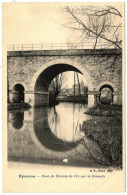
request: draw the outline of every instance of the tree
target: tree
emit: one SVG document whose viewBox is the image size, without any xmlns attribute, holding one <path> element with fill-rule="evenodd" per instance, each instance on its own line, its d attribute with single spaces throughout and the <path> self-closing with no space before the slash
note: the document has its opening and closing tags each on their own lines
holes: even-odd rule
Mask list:
<svg viewBox="0 0 127 195">
<path fill-rule="evenodd" d="M 79 40 L 79 44 L 89 40 L 94 43 L 94 49 L 100 44 L 98 43 L 103 43 L 104 40 L 106 44 L 106 47 L 114 47 L 120 49 L 122 48 L 122 15 L 119 10 L 115 7 L 111 6 L 107 6 L 99 7 L 94 6 L 89 6 L 71 7 L 67 6 L 63 8 L 65 12 L 70 17 L 66 20 L 69 21 L 65 24 L 61 24 L 74 32 L 78 31 L 79 32 L 80 32 Z"/>
<path fill-rule="evenodd" d="M 62 90 L 63 90 L 63 86 L 67 79 L 65 75 L 65 73 L 60 73 L 62 74 L 57 75 L 52 81 L 49 87 L 49 92 L 50 100 L 55 102 L 57 97 Z"/>
</svg>

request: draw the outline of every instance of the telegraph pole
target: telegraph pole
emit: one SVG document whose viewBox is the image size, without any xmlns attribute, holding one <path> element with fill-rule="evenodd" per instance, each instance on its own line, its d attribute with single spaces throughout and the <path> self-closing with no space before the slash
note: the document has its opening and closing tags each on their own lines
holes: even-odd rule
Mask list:
<svg viewBox="0 0 127 195">
<path fill-rule="evenodd" d="M 74 72 L 74 103 L 75 101 L 75 70 Z"/>
<path fill-rule="evenodd" d="M 78 74 L 78 72 L 76 72 L 77 74 L 77 79 L 79 87 L 79 93 L 80 99 L 81 101 L 81 97 L 80 88 L 80 84 Z"/>
</svg>

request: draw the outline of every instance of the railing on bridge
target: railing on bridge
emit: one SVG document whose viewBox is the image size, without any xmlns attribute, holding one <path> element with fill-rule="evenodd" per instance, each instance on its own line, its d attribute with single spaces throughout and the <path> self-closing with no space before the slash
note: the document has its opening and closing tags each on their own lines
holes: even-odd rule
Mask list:
<svg viewBox="0 0 127 195">
<path fill-rule="evenodd" d="M 25 44 L 9 45 L 7 46 L 7 50 L 10 51 L 23 51 L 40 50 L 64 50 L 81 49 L 93 49 L 94 47 L 94 43 L 81 43 L 83 44 L 75 43 L 56 43 L 52 44 Z M 98 44 L 97 45 L 96 49 L 103 49 L 114 48 L 114 47 L 110 45 L 106 42 L 102 42 Z"/>
</svg>

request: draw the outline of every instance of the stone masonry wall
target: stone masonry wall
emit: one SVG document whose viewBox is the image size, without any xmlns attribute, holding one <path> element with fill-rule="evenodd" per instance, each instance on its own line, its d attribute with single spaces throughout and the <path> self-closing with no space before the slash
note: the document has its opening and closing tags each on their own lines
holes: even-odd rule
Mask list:
<svg viewBox="0 0 127 195">
<path fill-rule="evenodd" d="M 96 54 L 72 55 L 68 55 L 62 56 L 62 59 L 69 59 L 70 60 L 78 63 L 79 65 L 79 70 L 81 66 L 83 68 L 88 72 L 96 92 L 96 90 L 97 86 L 101 83 L 105 81 L 106 82 L 107 81 L 113 83 L 115 87 L 114 91 L 118 94 L 118 98 L 116 102 L 121 103 L 122 99 L 122 55 L 120 54 L 108 54 L 105 53 L 101 54 Z M 8 74 L 9 86 L 13 86 L 13 84 L 18 83 L 25 83 L 26 88 L 25 91 L 29 91 L 32 90 L 31 87 L 31 82 L 34 75 L 38 69 L 46 63 L 53 60 L 60 59 L 61 59 L 61 56 L 53 55 L 44 55 L 36 56 L 38 55 L 32 56 L 31 55 L 25 56 L 15 56 L 11 55 L 13 56 L 8 56 L 8 65 L 7 63 L 8 69 Z M 64 64 L 64 60 L 63 61 Z"/>
</svg>

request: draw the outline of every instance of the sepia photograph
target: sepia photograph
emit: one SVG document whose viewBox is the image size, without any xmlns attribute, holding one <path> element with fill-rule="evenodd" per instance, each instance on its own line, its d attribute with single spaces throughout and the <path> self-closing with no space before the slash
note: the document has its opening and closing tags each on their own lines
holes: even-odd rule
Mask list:
<svg viewBox="0 0 127 195">
<path fill-rule="evenodd" d="M 5 192 L 125 192 L 125 132 L 124 107 L 125 103 L 124 96 L 124 72 L 125 68 L 124 47 L 124 3 L 62 3 L 3 3 L 3 49 L 4 63 L 3 71 L 5 74 L 4 81 L 4 102 L 6 106 L 4 112 L 4 116 L 5 127 L 2 140 L 7 140 L 3 143 L 4 169 L 3 167 L 4 189 Z M 92 189 L 88 186 L 95 182 L 101 182 L 99 190 L 95 183 Z M 52 185 L 51 189 L 47 189 L 48 182 Z M 36 186 L 43 185 L 43 188 L 33 187 L 33 183 Z M 63 180 L 66 187 L 61 188 Z M 16 181 L 17 186 L 10 185 Z M 79 182 L 83 187 L 76 186 Z"/>
</svg>

